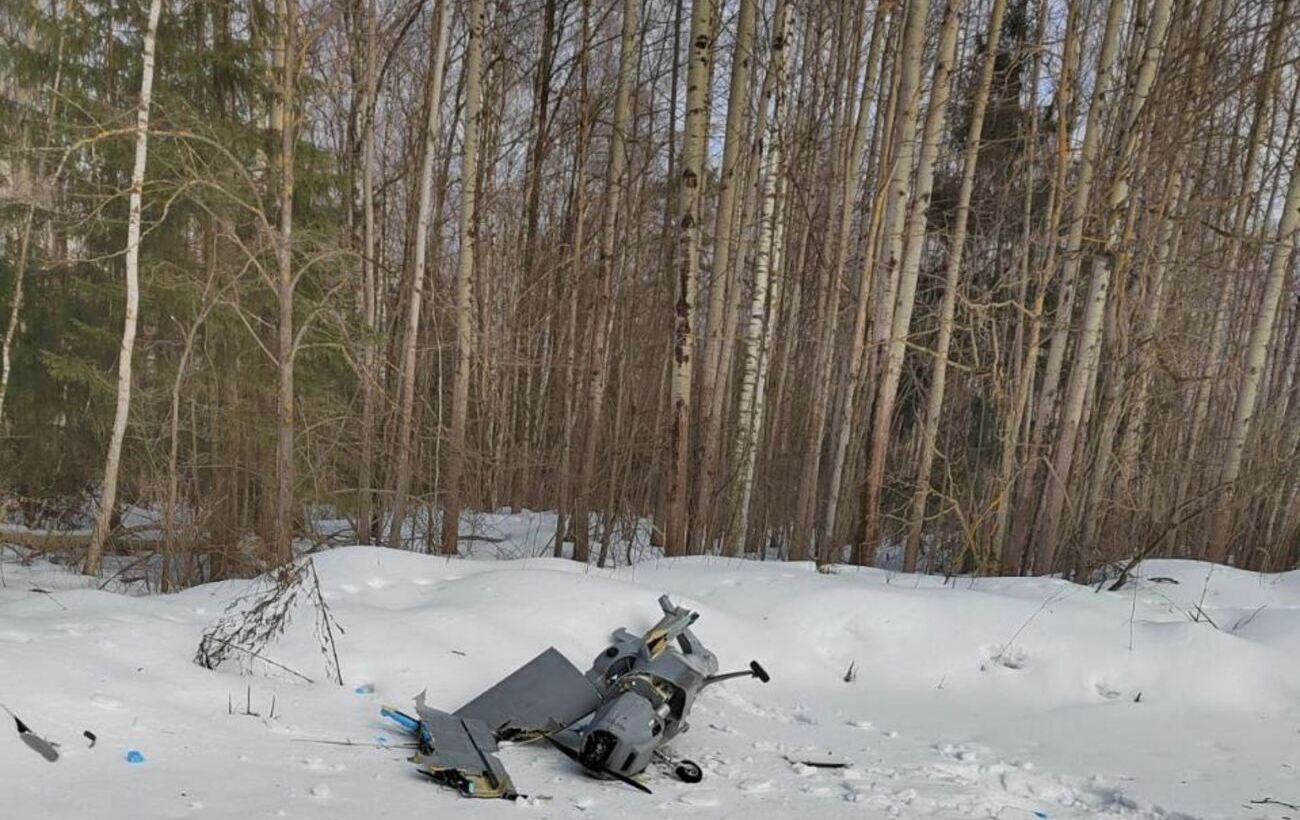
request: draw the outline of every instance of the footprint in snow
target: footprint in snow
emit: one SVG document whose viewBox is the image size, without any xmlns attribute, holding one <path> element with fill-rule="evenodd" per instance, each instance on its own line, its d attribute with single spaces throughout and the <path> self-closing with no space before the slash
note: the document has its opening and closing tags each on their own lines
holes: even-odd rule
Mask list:
<svg viewBox="0 0 1300 820">
<path fill-rule="evenodd" d="M 986 661 L 980 665 L 982 671 L 991 666 L 997 666 L 1017 671 L 1024 669 L 1029 665 L 1030 653 L 1024 648 L 1014 645 L 1004 645 L 991 644 L 983 646 L 983 653 Z"/>
<path fill-rule="evenodd" d="M 692 790 L 685 793 L 679 798 L 679 802 L 686 805 L 702 807 L 712 807 L 720 805 L 720 800 L 715 792 L 708 790 Z"/>
<path fill-rule="evenodd" d="M 98 692 L 90 696 L 91 703 L 100 708 L 110 711 L 121 711 L 124 707 L 122 702 Z"/>
<path fill-rule="evenodd" d="M 747 780 L 742 782 L 737 786 L 740 791 L 748 793 L 761 793 L 769 791 L 774 788 L 775 784 L 773 780 Z"/>
<path fill-rule="evenodd" d="M 0 630 L 0 642 L 15 643 L 27 643 L 33 640 L 33 636 L 28 633 L 17 630 Z"/>
<path fill-rule="evenodd" d="M 1095 685 L 1095 689 L 1098 695 L 1103 698 L 1108 700 L 1112 700 L 1121 696 L 1122 692 L 1120 689 L 1105 681 L 1098 681 Z"/>
<path fill-rule="evenodd" d="M 389 586 L 390 582 L 382 578 L 373 578 L 367 581 L 367 585 L 372 589 L 381 590 Z"/>
<path fill-rule="evenodd" d="M 988 748 L 974 744 L 942 744 L 935 747 L 941 756 L 950 759 L 965 762 L 971 762 L 977 760 L 981 755 L 990 751 Z"/>
</svg>

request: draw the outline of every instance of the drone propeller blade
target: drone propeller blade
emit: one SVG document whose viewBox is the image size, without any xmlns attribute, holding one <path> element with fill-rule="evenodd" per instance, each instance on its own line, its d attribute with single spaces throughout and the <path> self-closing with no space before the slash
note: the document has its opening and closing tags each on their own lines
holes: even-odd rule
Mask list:
<svg viewBox="0 0 1300 820">
<path fill-rule="evenodd" d="M 542 735 L 549 743 L 568 757 L 576 762 L 580 762 L 579 752 L 564 744 L 558 740 L 552 735 Z"/>
</svg>

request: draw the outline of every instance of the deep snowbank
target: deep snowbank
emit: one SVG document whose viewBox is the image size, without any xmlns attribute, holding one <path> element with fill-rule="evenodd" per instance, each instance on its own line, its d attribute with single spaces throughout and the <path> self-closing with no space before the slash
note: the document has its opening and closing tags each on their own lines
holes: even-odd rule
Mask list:
<svg viewBox="0 0 1300 820">
<path fill-rule="evenodd" d="M 248 584 L 218 583 L 167 596 L 130 597 L 84 588 L 86 581 L 49 565 L 6 565 L 0 596 L 0 698 L 38 731 L 64 744 L 64 759 L 48 765 L 10 735 L 0 735 L 0 771 L 5 773 L 3 817 L 409 817 L 451 811 L 490 817 L 532 811 L 534 816 L 863 817 L 1282 817 L 1296 812 L 1252 799 L 1300 800 L 1300 574 L 1262 576 L 1193 562 L 1149 561 L 1131 588 L 1109 594 L 1051 579 L 942 579 L 851 569 L 820 575 L 810 565 L 694 558 L 596 570 L 549 558 L 502 561 L 451 560 L 377 548 L 351 546 L 315 557 L 323 591 L 344 631 L 337 644 L 346 687 L 328 685 L 309 615 L 303 613 L 266 656 L 316 680 L 312 685 L 255 660 L 247 677 L 233 667 L 212 672 L 190 663 L 201 633 Z M 369 745 L 401 740 L 377 715 L 380 703 L 404 704 L 426 687 L 430 702 L 454 708 L 549 644 L 585 668 L 615 626 L 643 629 L 657 617 L 656 596 L 665 591 L 703 613 L 696 632 L 730 669 L 758 657 L 774 676 L 771 685 L 730 681 L 705 694 L 676 750 L 705 766 L 705 783 L 653 782 L 654 796 L 587 779 L 557 754 L 532 746 L 506 748 L 502 758 L 529 800 L 516 805 L 464 801 L 417 778 L 401 750 L 309 742 L 348 739 Z M 811 749 L 835 751 L 855 764 L 841 772 L 791 765 L 784 756 Z M 250 698 L 256 717 L 227 714 Z M 79 737 L 85 728 L 100 737 L 93 750 Z M 145 755 L 143 765 L 124 761 L 131 748 Z"/>
</svg>

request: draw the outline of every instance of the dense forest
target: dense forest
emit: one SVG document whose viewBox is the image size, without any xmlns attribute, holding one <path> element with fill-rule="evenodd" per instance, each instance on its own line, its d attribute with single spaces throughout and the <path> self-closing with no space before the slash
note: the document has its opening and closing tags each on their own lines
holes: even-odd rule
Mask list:
<svg viewBox="0 0 1300 820">
<path fill-rule="evenodd" d="M 555 552 L 604 563 L 612 537 L 649 520 L 666 556 L 717 553 L 990 574 L 1094 573 L 1147 556 L 1195 557 L 1273 571 L 1300 561 L 1300 296 L 1294 252 L 1300 220 L 1300 8 L 1291 0 L 8 0 L 0 11 L 0 494 L 8 527 L 94 532 L 66 542 L 95 574 L 106 550 L 158 550 L 169 585 L 245 573 L 287 560 L 315 518 L 348 519 L 348 541 L 454 552 L 461 515 L 504 507 L 559 510 Z M 140 510 L 158 534 L 140 535 Z"/>
</svg>

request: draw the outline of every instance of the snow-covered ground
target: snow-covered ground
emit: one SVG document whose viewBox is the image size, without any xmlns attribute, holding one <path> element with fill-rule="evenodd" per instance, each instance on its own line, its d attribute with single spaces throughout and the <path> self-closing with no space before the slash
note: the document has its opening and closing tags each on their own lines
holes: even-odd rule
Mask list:
<svg viewBox="0 0 1300 820">
<path fill-rule="evenodd" d="M 314 557 L 323 592 L 341 628 L 338 649 L 345 686 L 328 684 L 310 613 L 303 612 L 265 656 L 314 679 L 310 684 L 263 662 L 209 671 L 191 662 L 201 635 L 250 582 L 213 584 L 162 597 L 110 593 L 50 563 L 0 563 L 0 699 L 37 732 L 62 744 L 62 759 L 47 764 L 7 729 L 0 736 L 0 818 L 152 818 L 579 817 L 720 817 L 1271 818 L 1300 817 L 1282 803 L 1300 803 L 1300 574 L 1263 576 L 1192 562 L 1148 561 L 1137 584 L 1113 594 L 1049 579 L 941 579 L 848 568 L 822 575 L 806 564 L 709 559 L 651 560 L 603 571 L 549 558 L 454 560 L 370 547 L 346 547 Z M 535 745 L 507 746 L 500 756 L 527 800 L 467 801 L 419 777 L 402 749 L 383 747 L 404 738 L 378 714 L 384 702 L 404 707 L 424 688 L 431 704 L 454 708 L 551 644 L 584 670 L 617 625 L 640 631 L 657 619 L 661 592 L 703 613 L 695 631 L 729 670 L 759 659 L 773 676 L 770 685 L 739 679 L 706 690 L 675 750 L 703 764 L 706 780 L 697 786 L 652 776 L 653 796 L 586 777 L 557 752 Z M 844 770 L 814 769 L 787 761 L 814 752 L 835 752 L 853 763 Z M 499 554 L 536 554 L 506 522 Z M 99 737 L 90 749 L 82 730 Z"/>
</svg>

